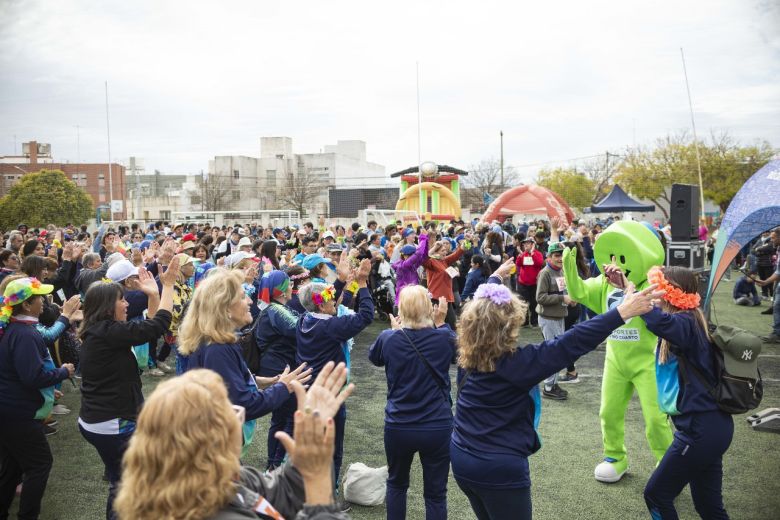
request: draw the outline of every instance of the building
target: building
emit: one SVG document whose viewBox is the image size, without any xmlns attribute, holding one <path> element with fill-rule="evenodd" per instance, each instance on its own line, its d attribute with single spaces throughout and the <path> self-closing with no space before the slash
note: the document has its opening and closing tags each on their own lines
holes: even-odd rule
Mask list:
<svg viewBox="0 0 780 520">
<path fill-rule="evenodd" d="M 181 175 L 163 175 L 157 172 L 153 175 L 140 176 L 141 197 L 135 197 L 135 186 L 130 188 L 127 198 L 127 212 L 128 218 L 134 221 L 142 221 L 147 222 L 160 220 L 165 221 L 170 221 L 176 213 L 197 211 L 202 209 L 200 205 L 200 175 L 193 176 Z"/>
<path fill-rule="evenodd" d="M 204 180 L 204 209 L 218 211 L 227 209 L 244 210 L 295 209 L 306 215 L 329 214 L 329 190 L 389 187 L 384 166 L 366 160 L 366 142 L 356 140 L 338 141 L 336 145 L 326 145 L 321 153 L 293 154 L 292 138 L 286 137 L 261 137 L 260 157 L 236 156 L 217 156 L 209 162 L 208 179 Z"/>
<path fill-rule="evenodd" d="M 49 144 L 31 141 L 23 144 L 23 154 L 19 156 L 10 156 L 0 157 L 0 196 L 4 196 L 13 185 L 21 179 L 24 174 L 37 172 L 43 169 L 63 171 L 67 177 L 89 194 L 93 201 L 93 205 L 96 210 L 98 206 L 110 206 L 112 200 L 121 202 L 121 209 L 113 212 L 112 219 L 126 219 L 126 200 L 125 167 L 116 163 L 63 163 L 55 162 L 51 154 L 51 148 Z"/>
</svg>

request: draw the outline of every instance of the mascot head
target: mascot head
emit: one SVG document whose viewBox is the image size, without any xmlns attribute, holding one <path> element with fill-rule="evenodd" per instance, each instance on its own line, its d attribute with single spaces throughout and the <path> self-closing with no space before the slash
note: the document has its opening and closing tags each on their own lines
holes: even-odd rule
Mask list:
<svg viewBox="0 0 780 520">
<path fill-rule="evenodd" d="M 633 282 L 637 287 L 647 279 L 647 273 L 651 267 L 664 264 L 665 253 L 663 247 L 657 235 L 642 223 L 633 221 L 619 221 L 612 224 L 599 235 L 594 246 L 594 257 L 600 269 L 603 264 L 611 263 L 611 259 L 614 255 L 616 263 L 624 272 L 629 281 Z"/>
</svg>

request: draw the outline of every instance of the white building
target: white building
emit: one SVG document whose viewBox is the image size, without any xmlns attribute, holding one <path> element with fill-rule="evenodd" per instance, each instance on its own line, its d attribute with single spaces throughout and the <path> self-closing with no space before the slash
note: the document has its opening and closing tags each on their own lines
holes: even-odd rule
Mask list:
<svg viewBox="0 0 780 520">
<path fill-rule="evenodd" d="M 261 137 L 260 158 L 243 156 L 217 156 L 209 162 L 209 181 L 227 191 L 227 207 L 218 209 L 251 210 L 282 209 L 303 209 L 305 213 L 312 215 L 328 213 L 328 189 L 385 187 L 390 183 L 383 166 L 366 160 L 366 142 L 356 140 L 338 141 L 336 145 L 326 145 L 322 153 L 294 154 L 292 148 L 292 139 L 288 137 Z"/>
</svg>

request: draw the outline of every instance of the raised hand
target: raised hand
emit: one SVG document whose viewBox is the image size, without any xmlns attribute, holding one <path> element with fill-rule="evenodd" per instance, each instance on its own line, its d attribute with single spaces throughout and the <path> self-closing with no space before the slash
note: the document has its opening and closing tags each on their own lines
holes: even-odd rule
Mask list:
<svg viewBox="0 0 780 520">
<path fill-rule="evenodd" d="M 169 263 L 166 271 L 159 276 L 159 278 L 163 286 L 173 286 L 177 280 L 180 272 L 180 264 L 179 259 L 174 257 Z"/>
<path fill-rule="evenodd" d="M 62 315 L 66 317 L 69 320 L 73 320 L 73 317 L 76 311 L 78 311 L 81 305 L 81 300 L 79 295 L 75 295 L 70 298 L 63 304 L 62 311 Z"/>
<path fill-rule="evenodd" d="M 370 274 L 371 268 L 371 259 L 363 259 L 360 263 L 356 274 L 356 278 L 360 284 L 360 281 L 365 282 L 368 278 Z"/>
<path fill-rule="evenodd" d="M 393 330 L 397 330 L 402 328 L 401 319 L 392 314 L 388 314 L 391 323 L 391 327 Z"/>
<path fill-rule="evenodd" d="M 306 369 L 306 363 L 303 363 L 295 369 L 291 371 L 289 366 L 286 367 L 283 373 L 279 375 L 279 381 L 287 386 L 289 392 L 291 393 L 295 390 L 292 385 L 293 381 L 296 381 L 302 385 L 310 380 L 312 369 Z"/>
<path fill-rule="evenodd" d="M 513 267 L 515 266 L 514 259 L 508 259 L 499 266 L 493 274 L 494 274 L 502 278 L 502 279 L 509 276 Z"/>
<path fill-rule="evenodd" d="M 298 410 L 306 412 L 319 411 L 320 415 L 326 419 L 334 417 L 344 402 L 352 393 L 354 389 L 354 384 L 345 385 L 347 379 L 348 371 L 343 361 L 337 365 L 331 360 L 322 369 L 307 392 L 301 384 L 293 387 L 297 397 Z"/>
<path fill-rule="evenodd" d="M 133 289 L 141 291 L 145 294 L 158 293 L 158 287 L 153 275 L 144 268 L 140 266 L 138 273 L 138 279 L 133 284 Z"/>
<path fill-rule="evenodd" d="M 341 254 L 339 262 L 337 266 L 336 272 L 338 277 L 341 282 L 345 282 L 351 273 L 350 263 L 349 258 L 349 253 L 344 249 Z"/>
<path fill-rule="evenodd" d="M 433 305 L 433 319 L 435 327 L 440 327 L 445 323 L 448 310 L 448 303 L 445 297 L 441 296 L 438 300 L 438 304 Z"/>
<path fill-rule="evenodd" d="M 627 287 L 628 281 L 621 268 L 617 265 L 614 254 L 611 258 L 611 264 L 603 264 L 603 272 L 609 284 L 617 288 L 624 289 Z"/>
<path fill-rule="evenodd" d="M 620 314 L 622 319 L 626 322 L 632 318 L 646 313 L 653 309 L 655 302 L 665 294 L 665 290 L 657 291 L 657 285 L 653 284 L 639 292 L 635 292 L 635 287 L 633 283 L 629 282 L 626 287 L 623 300 L 617 308 Z"/>
</svg>

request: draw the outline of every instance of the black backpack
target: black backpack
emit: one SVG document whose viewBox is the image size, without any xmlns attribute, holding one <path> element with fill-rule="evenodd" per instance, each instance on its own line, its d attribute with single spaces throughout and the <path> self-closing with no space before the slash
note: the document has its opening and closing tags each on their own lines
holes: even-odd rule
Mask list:
<svg viewBox="0 0 780 520">
<path fill-rule="evenodd" d="M 745 413 L 758 407 L 763 397 L 763 386 L 760 371 L 756 368 L 757 378 L 740 377 L 730 374 L 725 368 L 724 354 L 716 341 L 715 346 L 712 350 L 713 365 L 717 376 L 716 384 L 712 386 L 697 367 L 687 362 L 683 356 L 678 356 L 678 362 L 682 368 L 683 383 L 687 384 L 687 378 L 684 367 L 688 366 L 714 399 L 721 411 L 734 415 Z M 717 329 L 713 329 L 713 336 L 717 336 Z"/>
</svg>

